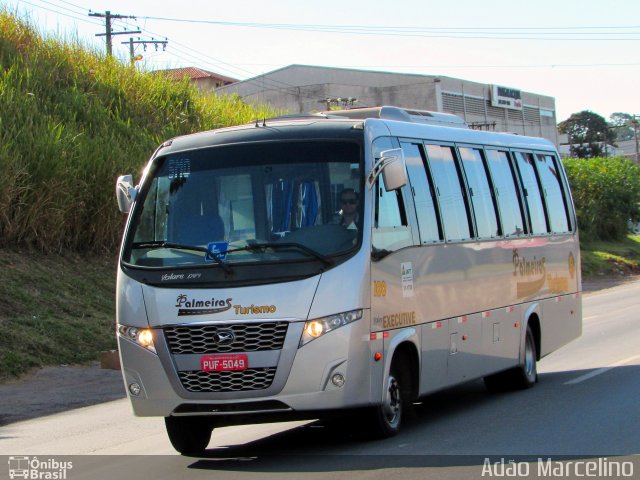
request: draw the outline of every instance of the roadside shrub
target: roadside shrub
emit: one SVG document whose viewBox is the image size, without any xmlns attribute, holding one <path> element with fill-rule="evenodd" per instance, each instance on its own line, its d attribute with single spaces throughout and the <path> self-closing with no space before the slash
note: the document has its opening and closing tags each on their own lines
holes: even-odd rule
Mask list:
<svg viewBox="0 0 640 480">
<path fill-rule="evenodd" d="M 640 166 L 623 157 L 612 158 L 565 159 L 564 164 L 572 192 L 576 209 L 581 237 L 585 240 L 622 240 L 628 234 L 628 221 L 636 222 L 640 221 Z"/>
</svg>

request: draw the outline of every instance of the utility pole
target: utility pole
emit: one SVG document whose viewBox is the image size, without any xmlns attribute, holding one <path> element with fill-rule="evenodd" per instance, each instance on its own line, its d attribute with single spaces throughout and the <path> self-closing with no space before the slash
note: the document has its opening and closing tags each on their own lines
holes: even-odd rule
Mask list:
<svg viewBox="0 0 640 480">
<path fill-rule="evenodd" d="M 148 44 L 153 44 L 157 52 L 158 45 L 162 45 L 164 51 L 168 42 L 167 40 L 161 41 L 153 40 L 155 39 L 149 40 L 136 40 L 135 42 L 131 36 L 128 42 L 120 42 L 123 44 L 128 44 L 130 53 L 131 65 L 134 65 L 135 61 L 139 59 L 137 57 L 135 54 L 135 45 L 143 45 L 145 52 Z"/>
<path fill-rule="evenodd" d="M 636 163 L 640 163 L 640 153 L 638 133 L 639 116 L 637 115 L 633 115 L 633 119 L 630 123 L 632 124 L 634 130 L 635 152 L 635 159 Z"/>
<path fill-rule="evenodd" d="M 105 11 L 105 14 L 99 13 L 89 13 L 88 16 L 95 17 L 105 18 L 105 33 L 100 34 L 96 34 L 96 36 L 106 36 L 106 44 L 107 54 L 110 58 L 112 55 L 112 35 L 131 34 L 137 34 L 142 32 L 139 30 L 134 31 L 112 32 L 112 19 L 135 19 L 136 17 L 132 16 L 128 16 L 117 14 L 113 14 L 109 11 Z"/>
</svg>

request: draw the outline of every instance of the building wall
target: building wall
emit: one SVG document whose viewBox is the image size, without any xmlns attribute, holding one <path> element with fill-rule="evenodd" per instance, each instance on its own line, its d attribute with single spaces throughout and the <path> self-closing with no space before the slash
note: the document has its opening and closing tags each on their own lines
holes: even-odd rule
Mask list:
<svg viewBox="0 0 640 480">
<path fill-rule="evenodd" d="M 209 91 L 214 90 L 220 87 L 224 86 L 224 82 L 222 80 L 210 77 L 204 77 L 198 78 L 192 80 L 198 89 L 202 91 Z"/>
<path fill-rule="evenodd" d="M 267 104 L 290 113 L 318 112 L 328 109 L 328 99 L 340 99 L 357 98 L 354 107 L 367 107 L 389 105 L 412 109 L 429 110 L 456 114 L 477 128 L 546 138 L 558 145 L 554 98 L 521 91 L 524 108 L 517 110 L 491 106 L 491 86 L 459 79 L 426 75 L 403 74 L 293 65 L 266 74 L 217 89 L 217 93 L 227 94 L 236 93 L 251 104 Z M 333 103 L 341 108 L 350 104 Z"/>
<path fill-rule="evenodd" d="M 440 90 L 442 101 L 442 107 L 440 111 L 457 114 L 465 119 L 468 123 L 484 129 L 506 132 L 511 132 L 522 135 L 535 136 L 546 138 L 558 145 L 558 137 L 555 110 L 555 101 L 553 97 L 539 95 L 521 91 L 523 104 L 522 110 L 518 110 L 498 107 L 493 106 L 491 100 L 491 85 L 484 84 L 446 77 L 442 77 L 440 83 Z"/>
</svg>

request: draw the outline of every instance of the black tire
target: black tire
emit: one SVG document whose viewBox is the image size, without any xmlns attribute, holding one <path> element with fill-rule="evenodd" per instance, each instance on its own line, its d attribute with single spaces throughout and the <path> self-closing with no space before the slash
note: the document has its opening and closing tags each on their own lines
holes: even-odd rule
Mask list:
<svg viewBox="0 0 640 480">
<path fill-rule="evenodd" d="M 525 341 L 525 349 L 522 363 L 516 367 L 499 373 L 484 377 L 484 383 L 488 390 L 494 392 L 498 392 L 527 389 L 533 387 L 538 380 L 537 369 L 537 354 L 535 340 L 531 328 L 527 326 Z"/>
<path fill-rule="evenodd" d="M 403 362 L 402 357 L 394 359 L 385 385 L 383 401 L 381 405 L 374 407 L 367 412 L 366 419 L 366 427 L 371 437 L 376 438 L 388 438 L 396 435 L 400 430 L 401 424 L 403 419 L 411 416 L 410 414 L 412 407 L 410 377 L 407 372 L 407 365 Z"/>
<path fill-rule="evenodd" d="M 204 452 L 210 440 L 213 429 L 213 426 L 209 419 L 201 417 L 165 417 L 165 424 L 167 433 L 170 441 L 175 450 L 184 455 L 198 455 Z"/>
<path fill-rule="evenodd" d="M 537 367 L 537 354 L 535 340 L 531 328 L 527 326 L 523 364 L 519 368 L 516 382 L 516 386 L 521 389 L 532 388 L 538 380 Z"/>
</svg>

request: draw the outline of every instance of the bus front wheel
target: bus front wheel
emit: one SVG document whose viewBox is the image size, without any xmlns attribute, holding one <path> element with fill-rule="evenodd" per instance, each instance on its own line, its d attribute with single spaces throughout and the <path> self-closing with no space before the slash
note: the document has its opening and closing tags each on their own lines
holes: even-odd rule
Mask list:
<svg viewBox="0 0 640 480">
<path fill-rule="evenodd" d="M 167 433 L 170 441 L 175 450 L 184 455 L 197 455 L 204 452 L 210 440 L 213 429 L 211 422 L 207 419 L 202 417 L 165 417 L 165 424 Z"/>
<path fill-rule="evenodd" d="M 394 361 L 391 367 L 383 392 L 383 400 L 381 405 L 372 408 L 369 413 L 368 418 L 368 430 L 374 438 L 387 438 L 395 435 L 399 432 L 402 420 L 412 405 L 409 400 L 411 395 L 410 382 L 405 370 L 400 367 L 402 362 Z"/>
</svg>

